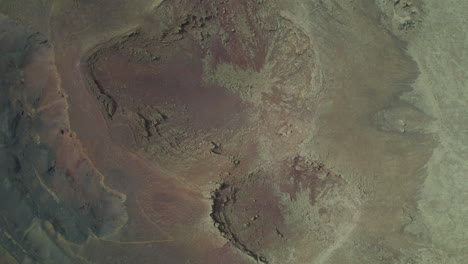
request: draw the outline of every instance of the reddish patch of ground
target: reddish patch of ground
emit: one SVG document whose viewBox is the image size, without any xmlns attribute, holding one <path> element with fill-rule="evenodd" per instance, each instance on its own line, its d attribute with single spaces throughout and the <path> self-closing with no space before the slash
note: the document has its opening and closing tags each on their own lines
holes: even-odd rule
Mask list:
<svg viewBox="0 0 468 264">
<path fill-rule="evenodd" d="M 292 162 L 287 162 L 283 168 L 287 177 L 283 179 L 288 182 L 280 184 L 280 190 L 283 192 L 288 193 L 292 200 L 296 200 L 296 194 L 307 189 L 310 189 L 310 201 L 313 206 L 321 194 L 322 195 L 329 188 L 331 188 L 342 181 L 339 175 L 334 174 L 322 164 L 312 161 L 300 156 L 296 156 Z"/>
<path fill-rule="evenodd" d="M 259 172 L 248 175 L 243 179 L 227 183 L 223 183 L 213 194 L 214 203 L 212 216 L 221 232 L 240 249 L 258 261 L 268 263 L 267 255 L 272 246 L 281 242 L 283 238 L 282 230 L 285 228 L 283 221 L 282 209 L 279 200 L 270 184 L 269 178 Z"/>
</svg>

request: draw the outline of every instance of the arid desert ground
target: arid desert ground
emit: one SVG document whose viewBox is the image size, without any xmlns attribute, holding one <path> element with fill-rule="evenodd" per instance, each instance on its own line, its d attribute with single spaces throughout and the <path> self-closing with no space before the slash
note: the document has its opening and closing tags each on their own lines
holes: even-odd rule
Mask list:
<svg viewBox="0 0 468 264">
<path fill-rule="evenodd" d="M 0 264 L 340 264 L 463 264 L 468 262 L 468 0 L 27 0 L 0 0 Z"/>
</svg>

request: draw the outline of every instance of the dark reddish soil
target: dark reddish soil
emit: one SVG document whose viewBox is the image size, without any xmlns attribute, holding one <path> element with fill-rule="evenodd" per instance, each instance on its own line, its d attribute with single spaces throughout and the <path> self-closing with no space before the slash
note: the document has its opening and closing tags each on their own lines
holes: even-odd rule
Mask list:
<svg viewBox="0 0 468 264">
<path fill-rule="evenodd" d="M 309 160 L 303 157 L 296 156 L 291 163 L 286 165 L 287 170 L 287 174 L 292 182 L 280 184 L 280 190 L 283 192 L 288 193 L 291 199 L 295 200 L 298 192 L 308 189 L 310 190 L 310 201 L 313 206 L 319 197 L 318 196 L 335 185 L 343 184 L 343 181 L 340 176 L 334 174 L 326 168 L 324 164 Z"/>
<path fill-rule="evenodd" d="M 268 263 L 267 255 L 273 243 L 280 243 L 284 237 L 280 230 L 284 230 L 282 211 L 281 205 L 272 188 L 268 182 L 268 178 L 259 173 L 252 173 L 240 182 L 236 182 L 222 183 L 220 187 L 213 192 L 213 211 L 212 216 L 216 225 L 222 234 L 244 252 L 255 259 L 264 263 Z"/>
<path fill-rule="evenodd" d="M 42 98 L 24 102 L 17 111 L 42 112 L 33 122 L 42 122 L 38 143 L 32 144 L 38 149 L 47 148 L 50 160 L 29 169 L 36 188 L 50 195 L 47 201 L 67 208 L 67 214 L 58 216 L 45 214 L 51 234 L 60 233 L 67 241 L 78 243 L 83 254 L 102 263 L 114 263 L 133 254 L 139 255 L 141 263 L 170 260 L 174 263 L 189 259 L 206 260 L 200 263 L 248 263 L 252 258 L 267 264 L 270 252 L 286 241 L 285 234 L 288 228 L 283 221 L 285 210 L 281 202 L 282 191 L 293 197 L 300 188 L 317 188 L 329 182 L 320 180 L 313 168 L 295 168 L 302 165 L 296 160 L 293 166 L 283 160 L 296 154 L 296 147 L 303 139 L 301 132 L 282 138 L 278 131 L 285 127 L 293 130 L 289 120 L 303 117 L 306 111 L 304 102 L 314 66 L 310 40 L 298 27 L 266 6 L 253 1 L 182 1 L 164 2 L 158 9 L 158 16 L 144 18 L 139 26 L 128 32 L 97 43 L 85 49 L 65 43 L 74 43 L 73 35 L 58 35 L 57 54 L 47 45 L 36 51 L 39 55 L 24 66 L 28 85 L 32 85 L 39 75 L 47 76 L 51 83 L 35 83 L 36 87 L 27 87 L 29 93 L 42 93 Z M 281 152 L 267 150 L 273 168 L 265 169 L 261 137 L 267 137 Z M 229 76 L 213 75 L 222 65 L 231 67 L 229 74 L 245 74 L 250 79 L 232 80 Z M 236 89 L 248 83 L 255 100 Z M 222 186 L 213 191 L 214 182 L 220 182 Z M 160 254 L 156 256 L 151 248 L 157 246 Z M 40 68 L 45 59 L 50 65 Z M 283 183 L 281 190 L 277 190 L 278 183 Z M 317 199 L 313 191 L 310 199 Z M 212 190 L 213 198 L 206 197 Z"/>
<path fill-rule="evenodd" d="M 156 164 L 163 176 L 198 185 L 209 179 L 222 182 L 221 187 L 213 193 L 212 217 L 220 232 L 236 247 L 255 260 L 267 263 L 269 252 L 285 242 L 286 227 L 282 220 L 284 211 L 280 201 L 281 191 L 293 197 L 301 188 L 310 188 L 312 204 L 317 197 L 315 189 L 328 187 L 332 179 L 320 180 L 318 174 L 323 172 L 299 158 L 285 166 L 289 169 L 264 170 L 258 156 L 259 136 L 277 138 L 281 127 L 289 124 L 287 120 L 300 117 L 305 109 L 303 100 L 311 80 L 313 65 L 311 61 L 313 55 L 309 38 L 288 20 L 261 10 L 262 6 L 251 1 L 207 2 L 180 1 L 176 3 L 161 5 L 160 10 L 172 12 L 168 20 L 155 22 L 164 25 L 156 30 L 148 23 L 126 34 L 113 38 L 94 47 L 81 60 L 81 68 L 88 90 L 101 110 L 112 139 L 125 149 Z M 177 231 L 203 219 L 204 208 L 199 203 L 202 195 L 186 190 L 179 190 L 175 182 L 160 183 L 158 179 L 147 178 L 135 197 L 145 216 L 171 239 L 177 240 L 182 234 Z M 260 98 L 259 102 L 249 101 L 238 92 L 225 86 L 226 80 L 207 79 L 204 74 L 214 72 L 219 65 L 231 65 L 236 72 L 250 72 L 267 87 L 253 87 Z M 281 155 L 273 157 L 281 164 L 285 154 L 294 152 L 294 142 L 300 143 L 300 133 L 290 137 L 289 144 Z M 283 183 L 280 191 L 274 187 L 278 182 Z M 260 120 L 251 118 L 260 112 Z M 289 86 L 290 91 L 281 88 Z"/>
</svg>

